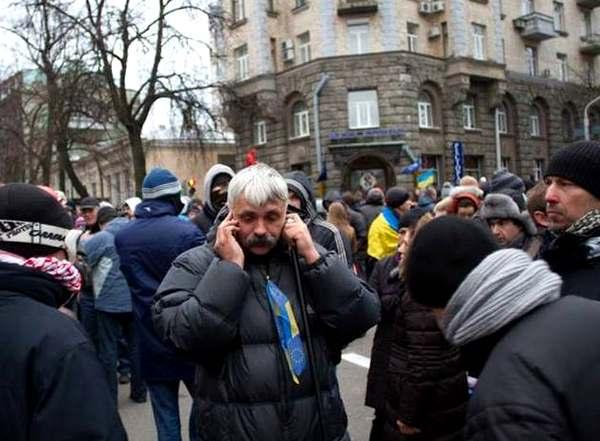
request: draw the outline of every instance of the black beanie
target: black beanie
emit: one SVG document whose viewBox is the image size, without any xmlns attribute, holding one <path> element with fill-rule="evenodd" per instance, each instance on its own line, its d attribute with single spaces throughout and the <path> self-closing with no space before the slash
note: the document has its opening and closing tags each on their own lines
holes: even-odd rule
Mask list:
<svg viewBox="0 0 600 441">
<path fill-rule="evenodd" d="M 561 149 L 551 157 L 545 176 L 551 176 L 563 178 L 573 182 L 593 195 L 600 200 L 600 143 L 592 141 L 583 141 L 572 144 Z"/>
<path fill-rule="evenodd" d="M 408 254 L 406 272 L 407 285 L 409 293 L 418 302 L 429 307 L 444 308 L 451 297 L 466 277 L 485 257 L 498 249 L 496 242 L 489 231 L 475 221 L 459 218 L 455 216 L 444 216 L 433 220 L 421 228 L 413 240 Z"/>
<path fill-rule="evenodd" d="M 409 193 L 401 187 L 392 187 L 388 189 L 385 195 L 385 201 L 386 205 L 390 208 L 397 208 L 404 204 L 409 198 Z"/>
<path fill-rule="evenodd" d="M 97 217 L 97 223 L 99 227 L 108 223 L 115 218 L 118 217 L 118 212 L 112 207 L 106 206 L 102 207 L 98 210 Z"/>
<path fill-rule="evenodd" d="M 36 186 L 29 184 L 12 183 L 0 186 L 0 217 L 1 225 L 0 231 L 5 232 L 9 229 L 14 228 L 10 221 L 16 221 L 35 222 L 68 230 L 72 228 L 72 220 L 65 209 L 52 195 Z M 37 244 L 0 241 L 0 249 L 13 253 L 25 258 L 50 255 L 61 248 Z"/>
</svg>

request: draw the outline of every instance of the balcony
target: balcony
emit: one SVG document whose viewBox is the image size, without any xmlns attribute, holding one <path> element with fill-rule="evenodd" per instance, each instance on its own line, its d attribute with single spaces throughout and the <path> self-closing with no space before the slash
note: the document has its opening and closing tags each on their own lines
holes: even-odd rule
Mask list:
<svg viewBox="0 0 600 441">
<path fill-rule="evenodd" d="M 357 14 L 376 13 L 378 9 L 378 0 L 339 0 L 337 10 L 338 16 L 343 16 Z"/>
<path fill-rule="evenodd" d="M 520 31 L 521 36 L 525 39 L 538 42 L 556 37 L 557 33 L 554 29 L 554 22 L 553 17 L 537 12 L 533 12 L 513 20 L 513 23 L 516 29 Z"/>
<path fill-rule="evenodd" d="M 592 9 L 591 8 L 599 7 L 600 5 L 600 0 L 577 0 L 577 3 L 580 7 Z"/>
<path fill-rule="evenodd" d="M 590 34 L 582 37 L 581 38 L 582 43 L 580 47 L 580 53 L 587 55 L 596 55 L 600 54 L 600 34 Z"/>
</svg>

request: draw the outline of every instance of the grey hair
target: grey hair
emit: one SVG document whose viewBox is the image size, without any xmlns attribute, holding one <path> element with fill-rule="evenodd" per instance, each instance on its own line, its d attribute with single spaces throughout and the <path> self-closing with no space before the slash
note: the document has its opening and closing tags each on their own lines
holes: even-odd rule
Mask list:
<svg viewBox="0 0 600 441">
<path fill-rule="evenodd" d="M 288 199 L 288 187 L 285 180 L 276 170 L 265 164 L 261 163 L 245 168 L 235 174 L 228 186 L 228 192 L 227 201 L 229 208 L 233 207 L 234 203 L 240 196 L 244 196 L 249 203 L 254 206 L 259 207 L 269 202 L 276 201 L 287 203 Z"/>
</svg>

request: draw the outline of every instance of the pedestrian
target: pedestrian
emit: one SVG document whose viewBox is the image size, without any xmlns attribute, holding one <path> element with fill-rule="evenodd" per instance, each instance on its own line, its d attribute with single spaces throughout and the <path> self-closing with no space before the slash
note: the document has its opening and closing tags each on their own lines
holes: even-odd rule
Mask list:
<svg viewBox="0 0 600 441">
<path fill-rule="evenodd" d="M 135 210 L 137 206 L 141 201 L 142 200 L 138 197 L 133 197 L 126 199 L 121 205 L 121 212 L 123 216 L 130 220 L 134 217 Z"/>
<path fill-rule="evenodd" d="M 541 257 L 549 263 L 552 270 L 559 274 L 563 280 L 563 295 L 576 295 L 600 300 L 600 286 L 597 282 L 600 274 L 600 143 L 593 141 L 574 143 L 558 151 L 551 159 L 546 170 L 545 179 L 548 188 L 546 192 L 548 227 L 557 237 Z"/>
<path fill-rule="evenodd" d="M 366 220 L 366 227 L 368 231 L 372 223 L 376 217 L 380 214 L 383 209 L 384 205 L 384 193 L 380 188 L 374 187 L 367 192 L 365 203 L 358 208 L 358 211 L 363 214 Z"/>
<path fill-rule="evenodd" d="M 515 249 L 498 249 L 493 237 L 475 222 L 454 217 L 443 217 L 428 223 L 415 237 L 408 258 L 406 269 L 408 290 L 416 301 L 433 309 L 441 329 L 450 343 L 461 348 L 462 357 L 470 373 L 474 372 L 479 379 L 469 403 L 464 437 L 465 441 L 492 441 L 517 440 L 596 441 L 600 432 L 600 407 L 596 404 L 600 392 L 600 320 L 600 303 L 572 296 L 561 298 L 561 278 L 551 271 L 544 260 L 533 261 L 525 252 Z"/>
<path fill-rule="evenodd" d="M 224 205 L 227 199 L 227 191 L 229 183 L 234 175 L 234 171 L 229 167 L 223 164 L 217 163 L 210 168 L 205 175 L 203 189 L 203 203 L 201 211 L 195 216 L 191 218 L 192 222 L 199 228 L 204 236 L 207 237 L 218 213 Z"/>
<path fill-rule="evenodd" d="M 505 194 L 512 198 L 517 204 L 520 211 L 526 210 L 526 199 L 525 194 L 526 188 L 525 183 L 522 178 L 510 172 L 506 169 L 499 169 L 492 177 L 489 188 L 489 193 L 500 193 Z"/>
<path fill-rule="evenodd" d="M 79 323 L 57 310 L 77 294 L 81 284 L 79 272 L 67 259 L 65 239 L 73 222 L 59 202 L 43 190 L 29 184 L 5 184 L 0 187 L 0 338 L 2 348 L 0 355 L 0 369 L 2 373 L 0 384 L 0 439 L 14 441 L 39 440 L 127 440 L 126 435 L 93 347 Z"/>
<path fill-rule="evenodd" d="M 345 254 L 353 255 L 356 253 L 358 245 L 356 233 L 353 227 L 350 225 L 348 213 L 345 205 L 339 202 L 334 202 L 329 207 L 327 218 L 327 221 L 336 227 L 340 232 L 344 241 L 347 252 Z"/>
<path fill-rule="evenodd" d="M 121 270 L 127 281 L 132 297 L 132 305 L 135 329 L 138 340 L 141 374 L 147 385 L 159 441 L 181 440 L 179 413 L 179 386 L 182 381 L 191 395 L 193 386 L 193 364 L 182 358 L 175 349 L 163 343 L 152 327 L 151 304 L 159 285 L 177 256 L 188 249 L 202 244 L 205 240 L 200 230 L 191 223 L 177 218 L 183 207 L 180 197 L 181 187 L 179 179 L 168 170 L 163 168 L 153 168 L 143 180 L 142 190 L 143 200 L 136 208 L 135 218 L 115 234 L 115 244 L 121 264 Z M 190 418 L 190 432 L 197 433 L 193 428 L 195 420 Z"/>
<path fill-rule="evenodd" d="M 286 215 L 288 188 L 284 179 L 273 169 L 262 163 L 244 168 L 230 182 L 228 197 L 229 214 L 218 227 L 215 243 L 190 250 L 176 260 L 160 287 L 154 308 L 155 325 L 160 334 L 197 361 L 195 405 L 202 427 L 201 440 L 268 441 L 349 440 L 346 430 L 347 421 L 336 376 L 334 360 L 339 360 L 340 348 L 373 326 L 379 318 L 379 304 L 373 291 L 352 273 L 336 255 L 315 244 L 306 225 L 296 213 Z M 309 359 L 307 334 L 300 302 L 300 288 L 305 292 L 312 333 L 311 345 L 315 359 Z M 290 252 L 290 246 L 296 250 L 301 265 L 294 266 L 295 254 Z M 311 374 L 311 363 L 318 383 L 318 395 Z M 325 439 L 321 438 L 320 426 L 325 430 Z"/>
<path fill-rule="evenodd" d="M 141 378 L 139 357 L 132 313 L 131 294 L 125 278 L 120 270 L 120 261 L 115 247 L 114 236 L 130 222 L 125 218 L 119 217 L 115 209 L 108 207 L 102 207 L 98 212 L 97 219 L 100 231 L 92 236 L 84 245 L 86 252 L 86 260 L 92 270 L 97 328 L 98 348 L 98 356 L 104 368 L 113 399 L 118 402 L 117 370 L 119 346 L 119 341 L 123 335 L 127 344 L 131 369 L 131 382 L 130 399 L 139 403 L 146 401 L 146 388 Z"/>
</svg>

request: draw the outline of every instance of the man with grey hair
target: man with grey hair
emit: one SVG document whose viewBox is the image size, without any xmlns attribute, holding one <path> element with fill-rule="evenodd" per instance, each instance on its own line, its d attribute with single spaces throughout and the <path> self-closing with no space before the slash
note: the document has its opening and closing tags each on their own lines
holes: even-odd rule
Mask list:
<svg viewBox="0 0 600 441">
<path fill-rule="evenodd" d="M 245 441 L 314 440 L 335 441 L 348 439 L 346 432 L 347 421 L 336 377 L 334 360 L 339 360 L 339 348 L 364 332 L 379 320 L 380 307 L 374 292 L 351 272 L 333 252 L 327 253 L 313 241 L 307 227 L 297 214 L 286 214 L 288 190 L 285 180 L 274 169 L 258 163 L 237 173 L 230 182 L 228 197 L 229 214 L 218 227 L 214 243 L 192 249 L 178 257 L 160 286 L 153 309 L 154 324 L 160 335 L 197 362 L 195 416 L 201 425 L 200 439 Z M 308 308 L 314 359 L 309 359 L 307 352 L 307 329 L 302 319 L 299 291 L 303 287 Z M 316 377 L 322 403 L 317 403 L 314 381 Z M 294 247 L 299 258 L 299 266 L 294 266 Z M 320 431 L 321 423 L 325 430 L 324 439 Z"/>
</svg>

